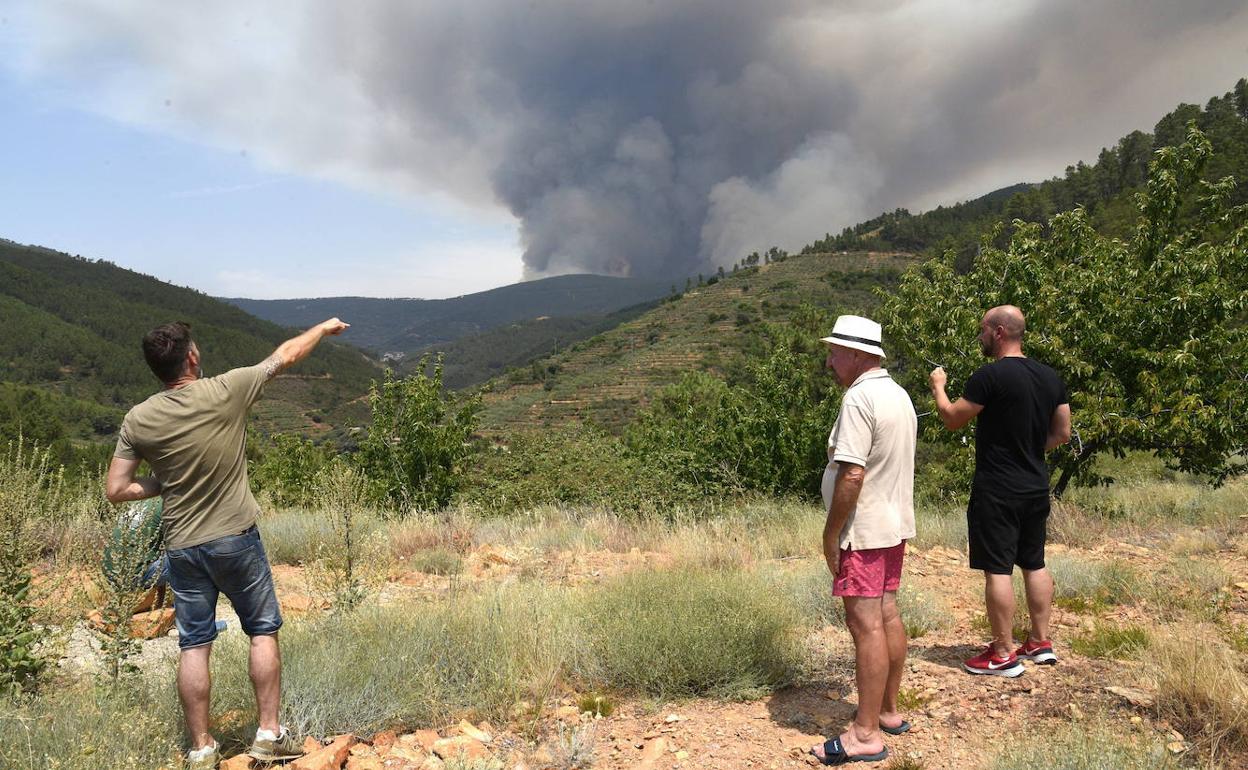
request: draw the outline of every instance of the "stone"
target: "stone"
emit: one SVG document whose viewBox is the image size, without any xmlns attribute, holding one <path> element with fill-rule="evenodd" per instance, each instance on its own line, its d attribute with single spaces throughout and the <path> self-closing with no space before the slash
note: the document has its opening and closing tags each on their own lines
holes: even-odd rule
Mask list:
<svg viewBox="0 0 1248 770">
<path fill-rule="evenodd" d="M 387 730 L 375 734 L 372 739 L 372 744 L 377 751 L 381 754 L 387 748 L 394 744 L 398 740 L 398 736 L 396 732 L 392 730 Z"/>
<path fill-rule="evenodd" d="M 1167 744 L 1167 749 L 1173 754 L 1182 754 L 1187 748 L 1185 743 L 1181 741 L 1173 741 Z"/>
<path fill-rule="evenodd" d="M 413 739 L 416 745 L 418 745 L 427 753 L 432 752 L 433 747 L 440 737 L 437 731 L 427 729 L 425 730 L 418 730 L 411 734 L 403 736 L 400 740 L 408 738 Z"/>
<path fill-rule="evenodd" d="M 288 766 L 297 770 L 340 770 L 347 758 L 350 748 L 356 741 L 353 735 L 348 734 L 335 737 L 330 744 L 291 762 Z"/>
<path fill-rule="evenodd" d="M 305 755 L 310 754 L 324 748 L 324 744 L 322 742 L 311 736 L 307 736 L 304 740 L 302 748 Z"/>
<path fill-rule="evenodd" d="M 240 754 L 220 762 L 218 766 L 219 770 L 251 770 L 254 764 L 254 760 L 249 756 L 245 754 Z"/>
<path fill-rule="evenodd" d="M 667 748 L 667 740 L 661 737 L 658 737 L 648 742 L 642 750 L 641 755 L 642 761 L 647 761 L 654 762 L 666 752 Z"/>
<path fill-rule="evenodd" d="M 381 758 L 374 754 L 365 756 L 349 756 L 346 762 L 345 770 L 386 770 Z"/>
<path fill-rule="evenodd" d="M 684 720 L 685 718 L 675 713 L 670 713 L 665 717 L 664 721 L 669 724 L 679 722 Z"/>
<path fill-rule="evenodd" d="M 171 606 L 132 614 L 129 622 L 130 638 L 147 640 L 159 638 L 167 634 L 175 625 L 175 611 Z"/>
<path fill-rule="evenodd" d="M 1108 686 L 1104 689 L 1110 693 L 1116 695 L 1134 706 L 1142 708 L 1151 708 L 1155 703 L 1155 699 L 1153 695 L 1145 691 L 1136 688 L 1120 686 Z"/>
<path fill-rule="evenodd" d="M 463 735 L 485 744 L 492 742 L 493 738 L 491 734 L 479 728 L 466 720 L 462 720 L 457 727 L 461 735 Z"/>
<path fill-rule="evenodd" d="M 417 765 L 423 762 L 427 758 L 428 753 L 418 746 L 408 746 L 401 744 L 394 744 L 388 748 L 384 755 L 384 759 L 394 758 L 402 760 L 407 763 Z"/>
<path fill-rule="evenodd" d="M 443 760 L 460 759 L 470 762 L 488 759 L 492 755 L 482 742 L 464 735 L 460 735 L 441 739 L 433 744 L 432 752 Z"/>
<path fill-rule="evenodd" d="M 436 756 L 430 756 L 419 766 L 418 770 L 443 770 L 444 766 L 444 762 Z"/>
<path fill-rule="evenodd" d="M 675 757 L 678 761 L 682 761 L 686 760 L 690 756 L 688 751 L 684 750 L 680 750 L 675 753 Z"/>
</svg>

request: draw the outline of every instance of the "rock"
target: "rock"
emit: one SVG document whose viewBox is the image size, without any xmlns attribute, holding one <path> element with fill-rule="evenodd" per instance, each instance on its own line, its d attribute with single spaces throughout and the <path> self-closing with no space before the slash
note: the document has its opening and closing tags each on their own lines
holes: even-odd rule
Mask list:
<svg viewBox="0 0 1248 770">
<path fill-rule="evenodd" d="M 418 770 L 443 770 L 444 764 L 442 760 L 435 756 L 430 756 L 420 765 Z"/>
<path fill-rule="evenodd" d="M 675 753 L 675 757 L 678 761 L 682 761 L 686 760 L 690 756 L 688 751 L 680 750 Z"/>
<path fill-rule="evenodd" d="M 488 759 L 492 756 L 482 742 L 464 735 L 460 735 L 438 740 L 433 744 L 432 752 L 443 760 L 460 759 L 469 762 Z"/>
<path fill-rule="evenodd" d="M 385 770 L 385 766 L 382 761 L 376 754 L 364 756 L 351 756 L 346 760 L 345 770 Z"/>
<path fill-rule="evenodd" d="M 419 746 L 427 753 L 432 752 L 434 744 L 441 738 L 435 730 L 418 730 L 409 735 L 402 736 L 400 740 L 408 744 L 414 743 Z"/>
<path fill-rule="evenodd" d="M 1234 587 L 1242 591 L 1248 592 L 1248 582 L 1238 582 L 1234 584 Z"/>
<path fill-rule="evenodd" d="M 291 762 L 289 766 L 295 770 L 339 770 L 343 765 L 348 755 L 350 747 L 357 741 L 352 734 L 336 736 L 330 744 Z"/>
<path fill-rule="evenodd" d="M 463 735 L 485 744 L 491 743 L 494 737 L 487 732 L 473 725 L 466 720 L 461 720 L 458 726 L 459 732 Z"/>
<path fill-rule="evenodd" d="M 245 754 L 240 754 L 220 762 L 218 766 L 219 770 L 250 770 L 254 764 L 254 760 L 249 756 Z"/>
<path fill-rule="evenodd" d="M 1155 699 L 1153 695 L 1145 691 L 1136 688 L 1120 686 L 1107 686 L 1104 690 L 1118 696 L 1132 705 L 1142 708 L 1151 708 L 1155 703 Z"/>
<path fill-rule="evenodd" d="M 388 748 L 398 740 L 398 736 L 394 730 L 387 730 L 375 734 L 372 739 L 372 745 L 379 753 L 383 753 Z"/>
<path fill-rule="evenodd" d="M 302 748 L 305 755 L 313 753 L 325 747 L 322 742 L 311 736 L 307 736 L 304 740 Z"/>
<path fill-rule="evenodd" d="M 417 765 L 423 762 L 427 758 L 428 753 L 418 746 L 408 746 L 401 744 L 394 744 L 384 754 L 384 759 L 394 758 L 402 760 L 413 765 Z"/>
<path fill-rule="evenodd" d="M 349 752 L 350 757 L 377 756 L 379 752 L 371 745 L 363 742 L 354 744 L 350 747 Z"/>
<path fill-rule="evenodd" d="M 153 639 L 163 636 L 173 628 L 175 623 L 175 616 L 174 609 L 170 607 L 150 611 L 132 616 L 130 623 L 130 637 L 141 639 Z"/>
<path fill-rule="evenodd" d="M 679 722 L 684 720 L 684 717 L 674 713 L 671 713 L 665 717 L 664 721 L 669 724 Z"/>
<path fill-rule="evenodd" d="M 667 748 L 667 740 L 661 737 L 658 737 L 647 743 L 642 750 L 641 755 L 642 761 L 654 762 L 666 752 Z"/>
<path fill-rule="evenodd" d="M 1173 754 L 1182 754 L 1186 749 L 1186 744 L 1181 741 L 1173 741 L 1167 744 L 1167 749 Z"/>
</svg>

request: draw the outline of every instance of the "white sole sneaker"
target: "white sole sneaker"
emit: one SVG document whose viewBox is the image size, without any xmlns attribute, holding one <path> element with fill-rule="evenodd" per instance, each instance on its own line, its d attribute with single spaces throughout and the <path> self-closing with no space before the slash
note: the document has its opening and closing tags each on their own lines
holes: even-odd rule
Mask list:
<svg viewBox="0 0 1248 770">
<path fill-rule="evenodd" d="M 1021 676 L 1025 671 L 1024 666 L 1020 663 L 1016 663 L 1014 666 L 997 669 L 985 669 L 973 668 L 963 664 L 963 669 L 967 672 L 976 675 L 985 675 L 1000 676 L 1010 678 Z"/>
</svg>

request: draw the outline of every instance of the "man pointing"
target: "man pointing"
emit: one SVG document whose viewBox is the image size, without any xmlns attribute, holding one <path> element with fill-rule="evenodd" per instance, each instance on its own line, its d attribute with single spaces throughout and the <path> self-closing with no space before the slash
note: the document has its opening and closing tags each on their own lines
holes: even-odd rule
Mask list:
<svg viewBox="0 0 1248 770">
<path fill-rule="evenodd" d="M 173 591 L 180 650 L 177 685 L 192 744 L 187 764 L 193 770 L 212 770 L 220 759 L 217 743 L 209 732 L 210 681 L 209 656 L 217 634 L 215 609 L 219 595 L 224 592 L 235 609 L 244 632 L 250 637 L 249 670 L 259 713 L 259 728 L 249 754 L 267 762 L 301 755 L 299 743 L 279 722 L 281 663 L 277 636 L 282 620 L 265 551 L 255 525 L 260 511 L 248 485 L 245 451 L 247 412 L 277 373 L 307 357 L 325 335 L 337 335 L 349 326 L 334 317 L 281 344 L 266 360 L 253 366 L 238 368 L 212 378 L 203 378 L 200 352 L 186 323 L 174 322 L 151 330 L 142 341 L 144 357 L 164 388 L 130 410 L 125 417 L 107 479 L 107 497 L 113 504 L 161 495 L 168 582 Z M 152 476 L 135 478 L 143 460 L 152 468 Z"/>
</svg>

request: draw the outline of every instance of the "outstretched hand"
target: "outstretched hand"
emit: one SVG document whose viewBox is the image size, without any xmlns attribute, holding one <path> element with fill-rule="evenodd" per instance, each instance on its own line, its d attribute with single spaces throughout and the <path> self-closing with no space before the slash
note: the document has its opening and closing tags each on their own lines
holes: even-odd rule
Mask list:
<svg viewBox="0 0 1248 770">
<path fill-rule="evenodd" d="M 320 325 L 322 332 L 326 335 L 339 335 L 346 329 L 351 325 L 347 324 L 336 317 L 325 321 Z"/>
</svg>

